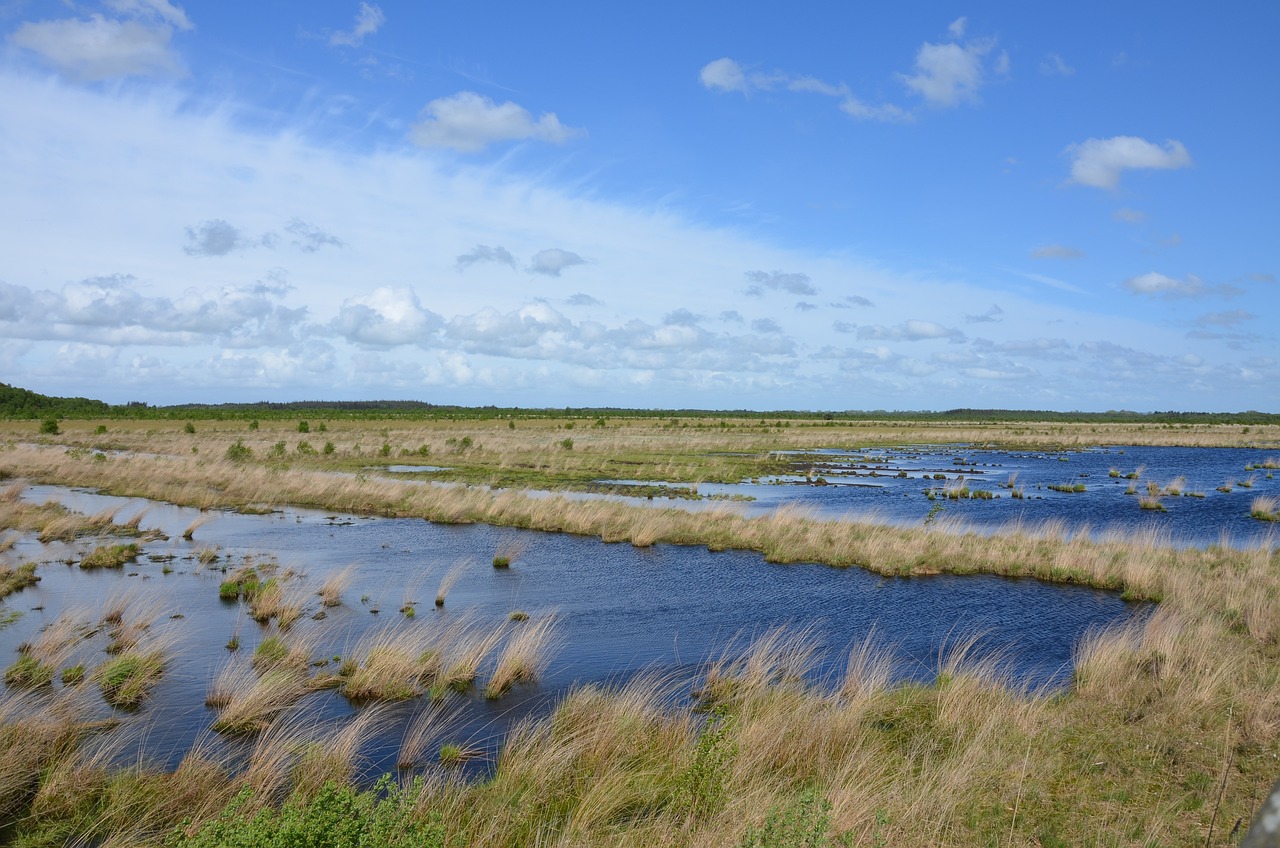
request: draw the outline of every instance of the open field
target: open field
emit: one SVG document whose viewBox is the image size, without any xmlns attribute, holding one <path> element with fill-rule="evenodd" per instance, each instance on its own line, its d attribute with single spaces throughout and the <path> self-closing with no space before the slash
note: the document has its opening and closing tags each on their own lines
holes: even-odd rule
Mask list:
<svg viewBox="0 0 1280 848">
<path fill-rule="evenodd" d="M 987 573 L 1087 584 L 1160 601 L 1146 622 L 1092 637 L 1079 646 L 1073 686 L 1063 693 L 1026 693 L 961 645 L 940 660 L 936 684 L 892 687 L 875 646 L 854 647 L 844 679 L 827 688 L 802 682 L 813 653 L 803 634 L 772 633 L 708 668 L 695 705 L 657 680 L 578 691 L 549 716 L 512 733 L 488 780 L 456 781 L 450 764 L 467 758 L 466 740 L 434 739 L 440 767 L 382 799 L 357 792 L 359 724 L 319 741 L 281 714 L 265 728 L 249 762 L 235 766 L 194 750 L 173 773 L 144 766 L 115 770 L 77 705 L 88 689 L 7 690 L 0 709 L 0 821 L 14 821 L 18 844 L 58 844 L 80 838 L 115 844 L 162 841 L 175 825 L 193 818 L 171 842 L 252 844 L 274 830 L 321 831 L 333 819 L 378 831 L 377 844 L 528 845 L 1178 845 L 1233 844 L 1280 770 L 1280 555 L 1274 545 L 1247 549 L 1167 547 L 1159 537 L 1095 539 L 1059 528 L 1030 528 L 984 537 L 939 522 L 919 529 L 816 519 L 792 510 L 749 520 L 729 510 L 694 513 L 496 491 L 414 485 L 357 473 L 372 463 L 400 462 L 454 467 L 459 480 L 577 487 L 598 478 L 694 482 L 775 474 L 782 460 L 772 450 L 956 441 L 1044 447 L 1095 444 L 1247 445 L 1280 452 L 1278 428 L 1021 425 L 952 429 L 914 424 L 795 422 L 791 427 L 716 421 L 569 421 L 325 422 L 310 420 L 306 434 L 293 422 L 197 421 L 188 433 L 184 422 L 62 422 L 61 434 L 38 436 L 35 422 L 7 422 L 0 466 L 4 478 L 83 486 L 210 509 L 296 504 L 345 512 L 496 524 L 597 536 L 642 546 L 660 542 L 762 551 L 772 561 L 856 566 L 892 576 Z M 5 500 L 4 527 L 38 532 L 61 521 L 74 534 L 128 535 L 106 515 L 78 519 Z M 54 673 L 61 643 L 54 633 L 36 656 Z M 431 728 L 424 725 L 405 757 L 422 760 Z M 90 448 L 131 452 L 97 458 Z M 227 459 L 237 443 L 250 452 Z"/>
</svg>

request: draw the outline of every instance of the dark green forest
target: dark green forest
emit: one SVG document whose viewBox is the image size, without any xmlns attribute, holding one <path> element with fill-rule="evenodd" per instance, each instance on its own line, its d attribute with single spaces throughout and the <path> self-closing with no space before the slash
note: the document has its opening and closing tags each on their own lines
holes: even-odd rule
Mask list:
<svg viewBox="0 0 1280 848">
<path fill-rule="evenodd" d="M 140 400 L 117 406 L 95 399 L 54 397 L 0 383 L 0 419 L 97 419 L 101 418 L 211 420 L 254 418 L 266 420 L 311 417 L 334 419 L 403 419 L 407 420 L 525 418 L 762 418 L 770 420 L 826 421 L 890 420 L 928 422 L 1017 422 L 1022 421 L 1079 423 L 1207 424 L 1222 423 L 1247 425 L 1280 424 L 1280 414 L 1259 412 L 1201 412 L 1179 411 L 1141 412 L 1114 410 L 1103 412 L 980 409 L 964 408 L 941 411 L 901 410 L 776 410 L 628 409 L 609 407 L 530 408 L 489 406 L 471 407 L 408 400 L 338 401 L 304 401 L 207 404 L 152 405 Z"/>
</svg>

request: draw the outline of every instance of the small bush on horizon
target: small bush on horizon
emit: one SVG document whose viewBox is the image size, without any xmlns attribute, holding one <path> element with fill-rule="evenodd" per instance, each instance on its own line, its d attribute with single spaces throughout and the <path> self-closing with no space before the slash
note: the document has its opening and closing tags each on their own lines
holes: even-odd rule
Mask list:
<svg viewBox="0 0 1280 848">
<path fill-rule="evenodd" d="M 248 425 L 248 430 L 255 431 L 259 429 L 259 423 L 257 419 L 252 419 Z"/>
<path fill-rule="evenodd" d="M 300 433 L 310 433 L 310 427 L 309 422 L 305 420 L 300 420 L 297 426 L 297 431 Z"/>
<path fill-rule="evenodd" d="M 39 432 L 46 435 L 58 435 L 60 431 L 58 423 L 56 419 L 50 418 L 42 421 L 40 425 Z"/>
<path fill-rule="evenodd" d="M 194 434 L 196 430 L 193 422 L 188 421 L 184 425 L 184 432 L 188 434 Z"/>
</svg>

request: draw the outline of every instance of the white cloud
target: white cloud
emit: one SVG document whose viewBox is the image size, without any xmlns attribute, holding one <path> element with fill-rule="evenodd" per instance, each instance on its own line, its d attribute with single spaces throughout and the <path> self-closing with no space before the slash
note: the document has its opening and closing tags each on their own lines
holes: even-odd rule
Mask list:
<svg viewBox="0 0 1280 848">
<path fill-rule="evenodd" d="M 464 254 L 460 255 L 456 258 L 456 266 L 461 270 L 477 263 L 486 262 L 492 262 L 509 266 L 515 269 L 516 263 L 514 256 L 501 245 L 493 247 L 481 244 Z"/>
<path fill-rule="evenodd" d="M 1202 280 L 1194 275 L 1188 275 L 1185 279 L 1179 280 L 1154 271 L 1127 279 L 1122 285 L 1131 293 L 1149 296 L 1158 296 L 1168 298 L 1191 297 L 1205 294 L 1207 290 Z"/>
<path fill-rule="evenodd" d="M 930 321 L 912 319 L 890 327 L 879 325 L 865 325 L 858 328 L 857 335 L 858 339 L 913 341 L 944 339 L 961 340 L 964 336 L 961 331 Z"/>
<path fill-rule="evenodd" d="M 440 316 L 422 307 L 415 292 L 406 287 L 378 287 L 368 296 L 345 300 L 330 326 L 335 332 L 353 343 L 373 347 L 389 347 L 405 345 L 431 346 L 434 331 L 444 324 Z"/>
<path fill-rule="evenodd" d="M 967 17 L 962 16 L 951 23 L 948 27 L 948 33 L 954 39 L 958 40 L 964 37 L 967 27 Z"/>
<path fill-rule="evenodd" d="M 737 62 L 732 59 L 726 57 L 710 62 L 702 68 L 699 75 L 702 85 L 711 90 L 748 92 L 748 84 L 742 68 Z"/>
<path fill-rule="evenodd" d="M 699 75 L 702 85 L 709 90 L 723 92 L 739 91 L 745 95 L 755 90 L 771 90 L 780 87 L 795 93 L 810 93 L 839 99 L 838 108 L 851 117 L 863 120 L 886 121 L 907 121 L 912 118 L 908 112 L 892 104 L 870 105 L 858 98 L 847 85 L 830 83 L 816 78 L 778 71 L 768 74 L 756 72 L 749 73 L 735 60 L 726 57 L 710 62 L 702 68 Z"/>
<path fill-rule="evenodd" d="M 375 33 L 386 21 L 385 14 L 379 6 L 362 1 L 353 28 L 348 32 L 338 31 L 333 33 L 330 37 L 329 43 L 334 46 L 360 46 L 366 37 Z"/>
<path fill-rule="evenodd" d="M 1117 210 L 1113 214 L 1113 219 L 1129 223 L 1140 223 L 1146 220 L 1146 213 L 1140 210 L 1125 207 Z"/>
<path fill-rule="evenodd" d="M 542 250 L 535 254 L 526 270 L 529 272 L 558 277 L 564 269 L 587 263 L 584 258 L 575 253 L 556 248 Z"/>
<path fill-rule="evenodd" d="M 127 16 L 153 19 L 185 31 L 194 29 L 193 25 L 182 9 L 173 5 L 166 0 L 107 0 L 106 6 L 121 14 Z"/>
<path fill-rule="evenodd" d="M 1052 52 L 1047 54 L 1040 64 L 1039 69 L 1042 74 L 1048 75 L 1069 76 L 1074 75 L 1076 69 L 1065 61 L 1061 55 Z"/>
<path fill-rule="evenodd" d="M 95 81 L 128 76 L 159 77 L 179 76 L 185 73 L 182 63 L 170 45 L 172 29 L 169 25 L 130 20 L 114 20 L 95 13 L 88 20 L 66 19 L 25 23 L 9 36 L 10 43 L 33 52 L 69 78 L 81 81 Z"/>
<path fill-rule="evenodd" d="M 966 101 L 975 100 L 984 80 L 983 60 L 996 44 L 993 39 L 982 39 L 965 44 L 949 43 L 942 44 L 924 43 L 917 52 L 914 75 L 898 75 L 904 84 L 911 90 L 920 95 L 932 106 L 947 107 Z"/>
<path fill-rule="evenodd" d="M 302 251 L 308 253 L 313 253 L 325 246 L 344 247 L 345 243 L 341 239 L 326 232 L 322 229 L 298 218 L 294 218 L 283 228 L 293 236 L 292 245 Z"/>
<path fill-rule="evenodd" d="M 1044 259 L 1055 259 L 1072 260 L 1085 257 L 1085 253 L 1079 249 L 1059 244 L 1047 244 L 1035 248 L 1030 252 L 1031 258 Z"/>
<path fill-rule="evenodd" d="M 1001 321 L 1004 311 L 997 305 L 993 304 L 988 310 L 981 314 L 975 315 L 965 315 L 965 319 L 966 323 L 989 323 Z"/>
<path fill-rule="evenodd" d="M 602 301 L 586 293 L 579 292 L 572 295 L 564 301 L 565 303 L 572 306 L 599 306 L 603 305 Z"/>
<path fill-rule="evenodd" d="M 477 152 L 494 142 L 532 139 L 561 145 L 584 131 L 562 125 L 555 113 L 545 113 L 536 120 L 526 109 L 510 101 L 499 104 L 475 92 L 463 91 L 451 96 L 436 99 L 428 103 L 421 112 L 419 122 L 412 126 L 409 138 L 417 145 L 432 148 L 448 148 L 463 152 Z"/>
<path fill-rule="evenodd" d="M 1160 146 L 1141 138 L 1130 136 L 1116 136 L 1103 139 L 1091 138 L 1066 149 L 1072 158 L 1071 182 L 1099 188 L 1114 189 L 1126 169 L 1177 169 L 1189 167 L 1193 162 L 1183 143 L 1170 139 Z"/>
<path fill-rule="evenodd" d="M 748 293 L 761 293 L 760 286 L 775 291 L 783 291 L 798 295 L 817 295 L 817 290 L 812 284 L 810 277 L 803 273 L 787 273 L 777 270 L 769 272 L 757 270 L 746 272 L 745 277 L 752 282 L 753 286 L 749 288 Z"/>
</svg>

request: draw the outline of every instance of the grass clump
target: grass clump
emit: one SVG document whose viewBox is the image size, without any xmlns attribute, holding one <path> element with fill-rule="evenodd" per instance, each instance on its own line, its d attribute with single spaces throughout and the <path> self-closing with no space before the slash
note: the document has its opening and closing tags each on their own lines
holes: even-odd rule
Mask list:
<svg viewBox="0 0 1280 848">
<path fill-rule="evenodd" d="M 17 689 L 32 689 L 47 686 L 51 684 L 55 670 L 53 666 L 42 661 L 29 653 L 22 653 L 15 662 L 4 671 L 4 681 L 7 686 Z"/>
<path fill-rule="evenodd" d="M 536 681 L 544 665 L 554 637 L 554 617 L 549 616 L 532 624 L 522 623 L 509 639 L 485 688 L 484 697 L 491 700 L 503 697 L 516 683 L 531 683 Z"/>
<path fill-rule="evenodd" d="M 133 542 L 124 544 L 102 545 L 97 547 L 80 561 L 79 565 L 81 569 L 104 568 L 120 568 L 126 563 L 135 561 L 140 552 L 139 546 Z"/>
<path fill-rule="evenodd" d="M 113 706 L 132 710 L 141 705 L 154 685 L 158 683 L 166 664 L 163 652 L 158 650 L 147 652 L 125 652 L 95 669 L 94 676 L 105 700 Z"/>
<path fill-rule="evenodd" d="M 1280 521 L 1280 499 L 1272 496 L 1260 496 L 1254 498 L 1251 504 L 1250 516 L 1255 519 L 1265 521 Z"/>
<path fill-rule="evenodd" d="M 5 564 L 0 564 L 0 600 L 39 582 L 40 578 L 36 573 L 36 564 L 32 562 L 27 562 L 15 568 Z"/>
</svg>

